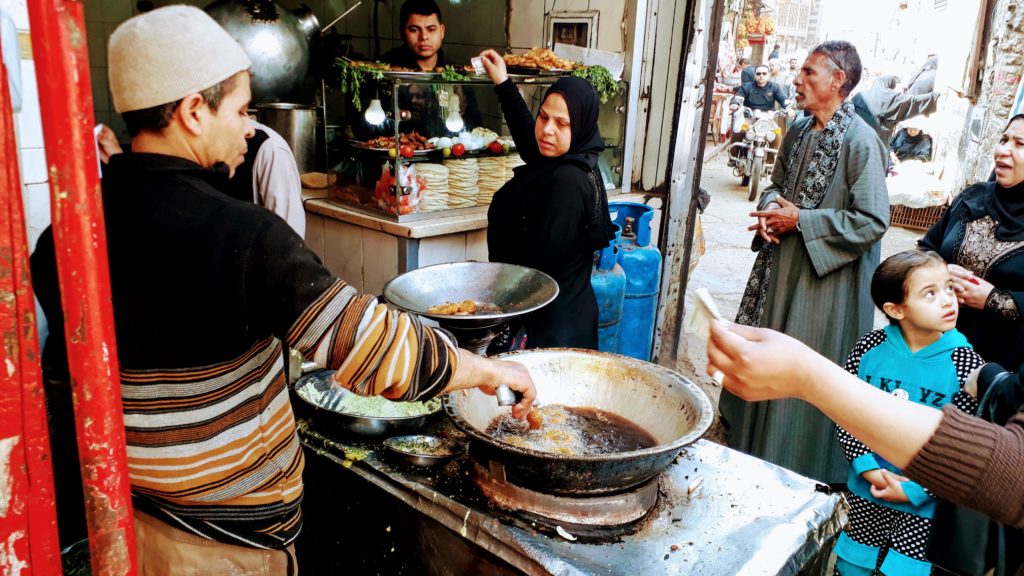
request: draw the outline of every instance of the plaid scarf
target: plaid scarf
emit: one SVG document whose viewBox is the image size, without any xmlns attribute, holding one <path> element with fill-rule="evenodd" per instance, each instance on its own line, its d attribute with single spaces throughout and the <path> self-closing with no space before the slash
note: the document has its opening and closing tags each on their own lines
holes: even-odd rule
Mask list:
<svg viewBox="0 0 1024 576">
<path fill-rule="evenodd" d="M 834 114 L 825 127 L 810 161 L 804 178 L 801 182 L 797 182 L 799 168 L 798 159 L 803 155 L 799 152 L 806 146 L 814 122 L 808 122 L 800 132 L 786 162 L 786 180 L 779 194 L 802 209 L 814 209 L 819 206 L 835 174 L 845 137 L 855 115 L 854 106 L 850 100 L 846 100 Z M 736 323 L 753 326 L 760 326 L 765 306 L 773 261 L 779 244 L 764 243 L 759 250 L 736 317 Z"/>
</svg>

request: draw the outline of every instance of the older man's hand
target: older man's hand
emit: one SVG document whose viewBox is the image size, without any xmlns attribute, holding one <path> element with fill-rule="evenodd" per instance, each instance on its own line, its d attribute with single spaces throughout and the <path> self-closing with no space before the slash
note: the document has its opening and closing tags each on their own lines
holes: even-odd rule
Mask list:
<svg viewBox="0 0 1024 576">
<path fill-rule="evenodd" d="M 749 227 L 748 230 L 755 231 L 766 241 L 774 243 L 780 243 L 779 237 L 792 232 L 796 230 L 799 223 L 800 208 L 780 195 L 767 205 L 765 210 L 751 212 L 750 216 L 758 218 L 758 223 Z"/>
</svg>

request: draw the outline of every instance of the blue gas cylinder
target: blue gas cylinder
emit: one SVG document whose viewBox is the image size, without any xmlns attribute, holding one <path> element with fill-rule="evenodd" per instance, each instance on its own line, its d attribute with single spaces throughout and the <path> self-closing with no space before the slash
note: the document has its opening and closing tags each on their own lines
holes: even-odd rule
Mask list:
<svg viewBox="0 0 1024 576">
<path fill-rule="evenodd" d="M 618 225 L 613 225 L 615 232 L 615 239 L 611 240 L 608 246 L 596 253 L 595 267 L 592 272 L 591 281 L 597 300 L 599 313 L 598 324 L 599 351 L 618 353 L 620 349 L 620 332 L 626 285 L 626 274 L 617 261 L 617 245 L 621 230 Z"/>
<path fill-rule="evenodd" d="M 659 250 L 651 244 L 651 222 L 654 212 L 653 208 L 643 204 L 627 202 L 611 202 L 609 206 L 613 222 L 622 228 L 617 260 L 626 273 L 626 289 L 620 333 L 620 353 L 649 362 L 651 357 L 658 292 L 659 294 L 662 258 Z"/>
</svg>

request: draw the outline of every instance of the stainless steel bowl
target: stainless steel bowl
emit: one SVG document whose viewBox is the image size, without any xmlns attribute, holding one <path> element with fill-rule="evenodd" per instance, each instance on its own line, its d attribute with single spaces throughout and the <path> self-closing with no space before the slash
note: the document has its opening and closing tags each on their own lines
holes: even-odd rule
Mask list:
<svg viewBox="0 0 1024 576">
<path fill-rule="evenodd" d="M 547 274 L 531 268 L 511 264 L 488 262 L 461 262 L 440 264 L 417 269 L 393 278 L 384 286 L 382 294 L 389 303 L 403 310 L 430 318 L 455 334 L 460 346 L 481 354 L 502 325 L 510 319 L 540 309 L 555 299 L 559 292 L 557 282 Z M 498 306 L 503 312 L 462 316 L 433 314 L 426 312 L 429 307 L 464 300 L 469 300 Z"/>
<path fill-rule="evenodd" d="M 442 407 L 423 415 L 399 417 L 371 416 L 345 413 L 334 408 L 345 395 L 353 394 L 332 384 L 334 370 L 322 370 L 305 375 L 299 379 L 292 390 L 293 405 L 299 415 L 308 417 L 314 420 L 318 428 L 329 434 L 333 433 L 342 435 L 379 436 L 407 433 L 422 428 L 430 418 L 442 411 Z M 313 386 L 315 391 L 321 393 L 321 404 L 312 402 L 298 392 L 308 386 Z"/>
<path fill-rule="evenodd" d="M 406 435 L 389 438 L 383 443 L 390 456 L 404 463 L 421 467 L 433 467 L 447 462 L 463 453 L 462 445 L 452 440 L 428 435 Z"/>
</svg>

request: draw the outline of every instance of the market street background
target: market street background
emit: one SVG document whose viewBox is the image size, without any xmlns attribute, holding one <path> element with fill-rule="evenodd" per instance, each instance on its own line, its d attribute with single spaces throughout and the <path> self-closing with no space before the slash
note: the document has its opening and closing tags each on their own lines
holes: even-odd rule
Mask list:
<svg viewBox="0 0 1024 576">
<path fill-rule="evenodd" d="M 747 190 L 727 165 L 726 154 L 709 143 L 703 168 L 701 186 L 709 192 L 712 200 L 701 217 L 705 246 L 705 250 L 691 276 L 687 285 L 686 310 L 690 310 L 694 290 L 702 286 L 709 291 L 725 318 L 734 318 L 756 254 L 750 250 L 751 233 L 745 230 L 755 220 L 748 215 L 755 203 L 747 200 Z M 707 392 L 716 410 L 716 421 L 705 438 L 717 442 L 724 440 L 720 423 L 717 419 L 717 407 L 721 388 L 705 374 L 706 360 L 706 341 L 694 334 L 684 334 L 676 370 L 689 378 Z M 901 251 L 913 248 L 924 232 L 891 226 L 882 239 L 882 259 Z M 881 313 L 876 310 L 875 325 L 880 328 L 886 323 Z"/>
</svg>

